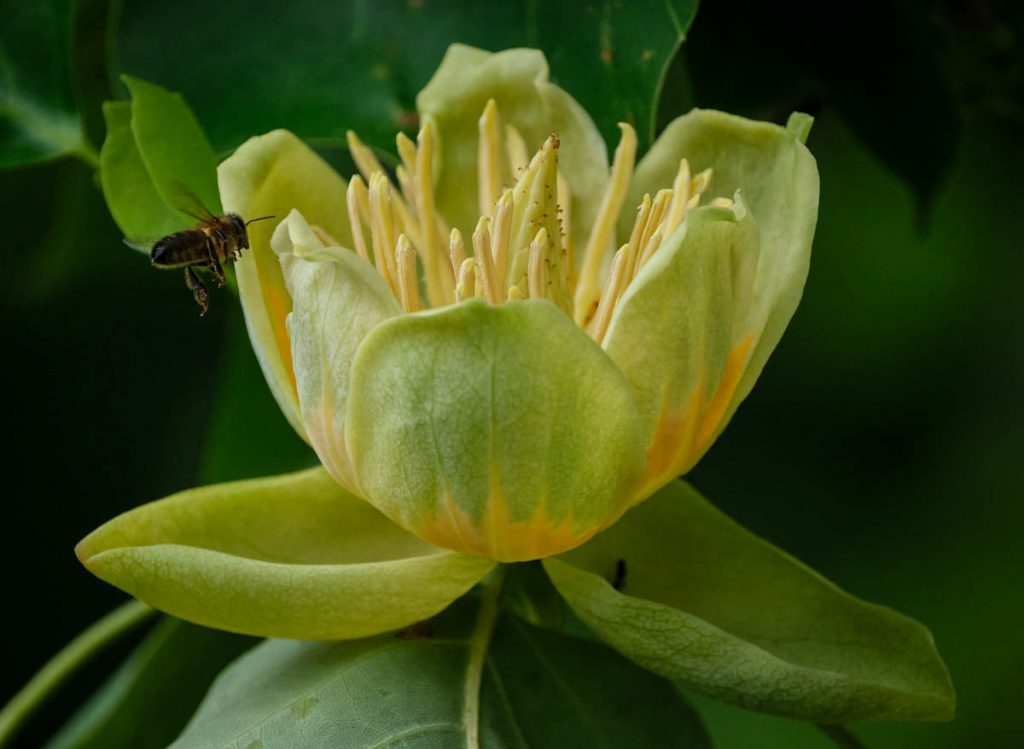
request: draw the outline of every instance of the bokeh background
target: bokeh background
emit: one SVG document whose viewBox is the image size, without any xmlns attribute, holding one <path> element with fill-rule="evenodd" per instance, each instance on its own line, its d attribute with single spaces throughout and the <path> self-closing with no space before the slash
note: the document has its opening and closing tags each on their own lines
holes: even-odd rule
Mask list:
<svg viewBox="0 0 1024 749">
<path fill-rule="evenodd" d="M 779 121 L 796 108 L 818 117 L 809 142 L 821 172 L 821 211 L 810 276 L 800 309 L 755 390 L 691 479 L 702 492 L 734 517 L 859 596 L 891 606 L 928 624 L 952 673 L 960 699 L 953 723 L 856 726 L 868 747 L 1024 747 L 1020 705 L 1024 679 L 1024 304 L 1024 179 L 1024 6 L 1011 1 L 864 2 L 841 8 L 824 3 L 707 0 L 669 69 L 658 113 L 662 122 L 696 105 Z M 5 612 L 0 622 L 0 703 L 71 637 L 123 599 L 82 569 L 71 551 L 80 537 L 119 511 L 199 483 L 269 474 L 313 463 L 270 399 L 251 352 L 236 303 L 227 291 L 215 294 L 211 314 L 200 320 L 178 274 L 160 274 L 122 244 L 87 161 L 62 156 L 0 170 L 3 222 L 0 307 L 5 355 L 2 545 Z M 387 2 L 387 15 L 367 24 L 362 3 L 244 3 L 40 2 L 54 36 L 44 44 L 12 35 L 13 0 L 1 0 L 5 96 L 15 75 L 46 75 L 63 68 L 92 143 L 102 143 L 101 100 L 125 95 L 115 76 L 125 71 L 183 92 L 219 150 L 226 153 L 245 137 L 281 124 L 318 133 L 331 121 L 336 137 L 317 137 L 322 151 L 335 154 L 354 111 L 378 112 L 381 133 L 396 129 L 449 42 L 462 41 L 493 49 L 530 43 L 496 15 L 537 12 L 532 3 Z M 721 748 L 831 746 L 814 728 L 694 698 Z M 194 631 L 194 662 L 165 665 L 185 670 L 173 697 L 152 686 L 168 723 L 184 720 L 227 652 L 245 643 Z M 131 638 L 72 683 L 26 732 L 20 746 L 40 746 L 132 647 Z M 347 84 L 346 71 L 404 57 L 421 61 L 383 83 L 390 100 Z M 552 58 L 553 75 L 573 92 L 568 62 Z M 615 33 L 648 34 L 639 16 Z M 600 12 L 581 2 L 580 17 Z M 549 33 L 573 35 L 570 23 Z"/>
</svg>

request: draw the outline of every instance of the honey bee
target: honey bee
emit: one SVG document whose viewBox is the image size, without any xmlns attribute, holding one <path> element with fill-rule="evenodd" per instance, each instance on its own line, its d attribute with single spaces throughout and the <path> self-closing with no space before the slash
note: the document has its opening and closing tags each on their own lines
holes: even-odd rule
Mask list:
<svg viewBox="0 0 1024 749">
<path fill-rule="evenodd" d="M 265 216 L 245 221 L 238 214 L 230 213 L 218 216 L 204 209 L 205 217 L 194 216 L 199 222 L 194 228 L 183 230 L 159 239 L 152 247 L 150 254 L 152 266 L 161 269 L 184 269 L 185 281 L 195 300 L 202 310 L 201 315 L 205 316 L 209 308 L 209 294 L 196 269 L 210 271 L 221 287 L 225 284 L 224 264 L 240 258 L 242 249 L 249 249 L 247 226 L 253 222 L 274 218 L 274 216 Z"/>
</svg>

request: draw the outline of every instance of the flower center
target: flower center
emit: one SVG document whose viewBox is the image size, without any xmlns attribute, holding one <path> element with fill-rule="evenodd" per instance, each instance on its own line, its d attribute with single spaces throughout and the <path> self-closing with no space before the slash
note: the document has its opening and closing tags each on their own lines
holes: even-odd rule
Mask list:
<svg viewBox="0 0 1024 749">
<path fill-rule="evenodd" d="M 682 159 L 672 186 L 642 198 L 629 239 L 608 260 L 618 219 L 633 175 L 637 143 L 633 127 L 620 122 L 622 135 L 614 157 L 609 183 L 578 263 L 574 262 L 568 210 L 572 200 L 568 183 L 557 169 L 558 136 L 552 133 L 531 159 L 523 136 L 512 124 L 502 127 L 496 103 L 490 99 L 480 117 L 477 162 L 479 219 L 468 246 L 458 228 L 451 228 L 436 208 L 434 189 L 434 131 L 429 121 L 419 132 L 416 144 L 402 133 L 396 138 L 401 164 L 396 168 L 397 188 L 369 148 L 349 131 L 348 144 L 360 172 L 349 181 L 347 201 L 355 251 L 380 272 L 407 313 L 478 297 L 494 304 L 533 298 L 547 299 L 563 310 L 600 343 L 604 339 L 616 306 L 629 284 L 684 219 L 688 211 L 699 205 L 712 176 L 709 169 L 692 176 L 687 159 Z M 719 197 L 710 204 L 728 207 L 733 201 Z M 506 173 L 514 178 L 511 188 L 502 179 Z"/>
</svg>

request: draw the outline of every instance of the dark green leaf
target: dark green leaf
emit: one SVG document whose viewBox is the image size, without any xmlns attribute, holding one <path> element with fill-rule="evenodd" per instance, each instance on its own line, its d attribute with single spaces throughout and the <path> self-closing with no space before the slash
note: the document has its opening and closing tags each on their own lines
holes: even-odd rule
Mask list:
<svg viewBox="0 0 1024 749">
<path fill-rule="evenodd" d="M 366 141 L 391 150 L 395 131 L 412 127 L 414 94 L 428 81 L 449 44 L 461 42 L 493 50 L 525 45 L 542 49 L 551 61 L 553 77 L 590 112 L 607 139 L 617 141 L 616 121 L 632 121 L 643 140 L 651 136 L 654 106 L 665 69 L 696 11 L 696 0 L 645 0 L 633 3 L 592 2 L 538 3 L 525 0 L 496 4 L 470 3 L 446 0 L 418 3 L 396 0 L 368 3 L 328 3 L 306 0 L 285 4 L 206 3 L 196 0 L 162 4 L 130 0 L 126 2 L 116 40 L 118 68 L 185 92 L 220 150 L 231 149 L 251 135 L 284 126 L 305 139 L 340 138 L 348 128 L 357 130 Z M 152 40 L 173 32 L 175 44 L 153 45 Z"/>
<path fill-rule="evenodd" d="M 642 666 L 711 695 L 756 710 L 822 723 L 842 723 L 861 720 L 949 720 L 956 701 L 950 679 L 929 632 L 920 624 L 892 610 L 853 598 L 791 557 L 740 527 L 682 482 L 673 482 L 585 545 L 543 563 L 557 588 L 593 633 Z"/>
<path fill-rule="evenodd" d="M 85 142 L 72 86 L 70 58 L 72 23 L 72 0 L 41 0 L 37 2 L 6 3 L 0 25 L 0 168 L 29 163 L 77 152 L 93 160 L 96 156 Z"/>
<path fill-rule="evenodd" d="M 200 627 L 166 617 L 119 669 L 48 744 L 46 749 L 163 749 L 179 734 L 218 672 L 254 643 L 252 639 Z"/>
<path fill-rule="evenodd" d="M 104 106 L 107 134 L 100 157 L 102 186 L 111 215 L 127 238 L 140 250 L 163 236 L 187 228 L 206 216 L 208 212 L 219 213 L 221 209 L 216 173 L 216 158 L 197 120 L 181 96 L 148 82 L 124 76 L 133 98 L 130 102 L 107 102 Z"/>
<path fill-rule="evenodd" d="M 474 649 L 486 645 L 491 629 L 481 626 L 474 605 L 459 605 L 426 637 L 403 639 L 390 636 L 335 644 L 269 641 L 238 661 L 218 679 L 200 710 L 173 749 L 256 747 L 260 749 L 406 747 L 483 747 L 487 749 L 565 747 L 709 747 L 709 741 L 697 717 L 667 682 L 639 669 L 601 645 L 536 629 L 506 615 L 499 620 L 484 661 L 474 658 Z M 479 728 L 479 744 L 467 738 L 467 725 Z M 472 675 L 483 673 L 480 690 L 473 689 Z M 479 700 L 478 721 L 466 706 Z"/>
<path fill-rule="evenodd" d="M 142 159 L 157 191 L 166 204 L 186 215 L 196 209 L 183 201 L 189 196 L 181 194 L 183 190 L 189 190 L 200 202 L 202 207 L 218 214 L 221 210 L 216 172 L 216 157 L 201 127 L 182 96 L 140 79 L 124 76 L 123 80 L 129 89 L 132 99 L 131 129 Z"/>
<path fill-rule="evenodd" d="M 158 192 L 140 155 L 131 127 L 131 102 L 105 102 L 103 109 L 107 128 L 107 133 L 101 152 L 101 182 L 108 207 L 115 222 L 125 236 L 134 240 L 155 239 L 184 228 L 185 220 L 165 203 Z"/>
</svg>

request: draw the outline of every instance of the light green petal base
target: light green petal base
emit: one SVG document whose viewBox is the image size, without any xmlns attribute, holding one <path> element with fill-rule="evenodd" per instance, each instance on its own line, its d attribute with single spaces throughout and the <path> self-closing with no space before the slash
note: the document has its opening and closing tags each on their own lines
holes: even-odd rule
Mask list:
<svg viewBox="0 0 1024 749">
<path fill-rule="evenodd" d="M 543 562 L 552 580 L 574 611 L 599 637 L 643 667 L 724 700 L 755 710 L 822 723 L 841 723 L 864 720 L 943 720 L 952 718 L 955 700 L 949 676 L 929 632 L 920 624 L 889 609 L 855 599 L 791 557 L 740 527 L 682 482 L 674 482 L 626 515 L 619 523 L 579 549 Z M 620 591 L 607 581 L 620 577 Z"/>
<path fill-rule="evenodd" d="M 368 504 L 339 487 L 321 468 L 279 477 L 211 486 L 180 493 L 125 513 L 91 533 L 75 548 L 79 558 L 93 574 L 159 609 L 197 624 L 251 635 L 303 639 L 343 639 L 364 637 L 404 627 L 436 614 L 478 582 L 493 567 L 493 561 L 434 548 L 396 526 Z"/>
<path fill-rule="evenodd" d="M 579 545 L 620 515 L 630 498 L 643 465 L 642 436 L 628 384 L 605 353 L 563 313 L 545 300 L 493 306 L 474 300 L 437 311 L 395 318 L 377 327 L 361 345 L 353 367 L 346 436 L 356 474 L 367 498 L 396 522 L 434 544 L 510 562 L 537 558 Z"/>
<path fill-rule="evenodd" d="M 292 300 L 286 288 L 278 257 L 269 246 L 273 230 L 293 209 L 300 208 L 308 221 L 319 226 L 341 246 L 352 246 L 345 199 L 347 183 L 325 162 L 292 133 L 281 129 L 248 140 L 220 165 L 218 172 L 221 197 L 225 211 L 237 213 L 247 220 L 268 215 L 276 216 L 276 221 L 261 221 L 248 226 L 251 247 L 235 265 L 240 295 L 250 339 L 270 388 L 286 417 L 302 438 L 308 440 L 301 422 L 290 346 L 287 335 L 286 318 L 292 307 Z"/>
<path fill-rule="evenodd" d="M 560 172 L 565 176 L 572 193 L 570 209 L 571 233 L 577 248 L 583 248 L 595 219 L 608 176 L 607 149 L 599 132 L 587 113 L 567 92 L 549 81 L 549 68 L 543 53 L 533 49 L 512 49 L 494 53 L 460 44 L 453 44 L 449 48 L 438 70 L 417 97 L 417 108 L 423 118 L 434 124 L 439 142 L 437 165 L 437 204 L 442 214 L 467 237 L 471 236 L 479 216 L 477 192 L 478 121 L 489 99 L 494 99 L 503 122 L 518 128 L 531 155 L 552 132 L 557 132 L 561 143 L 558 154 Z M 504 182 L 511 185 L 515 174 Z"/>
</svg>

